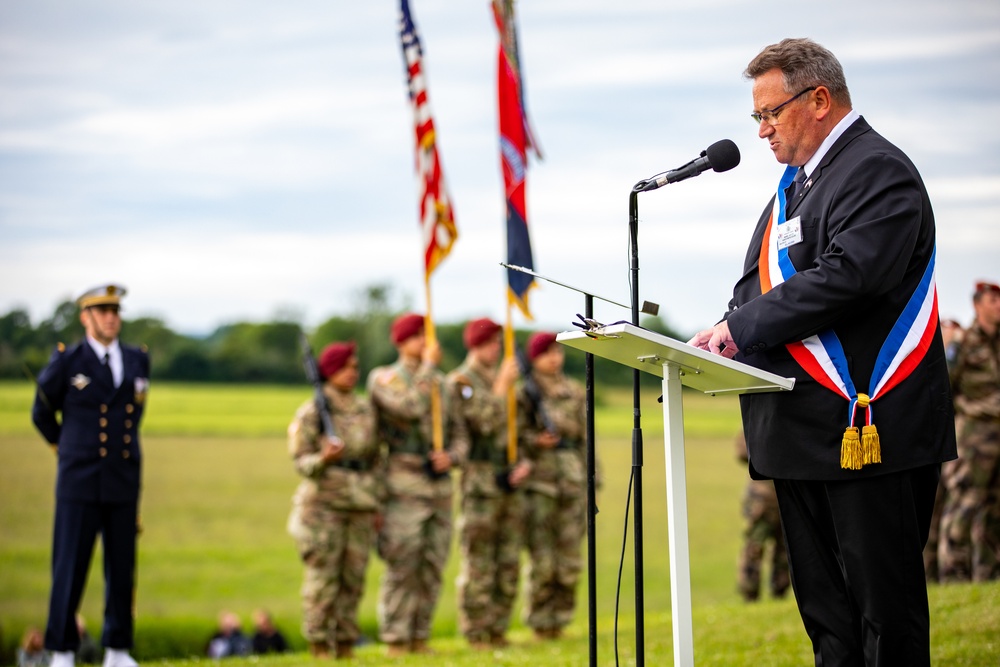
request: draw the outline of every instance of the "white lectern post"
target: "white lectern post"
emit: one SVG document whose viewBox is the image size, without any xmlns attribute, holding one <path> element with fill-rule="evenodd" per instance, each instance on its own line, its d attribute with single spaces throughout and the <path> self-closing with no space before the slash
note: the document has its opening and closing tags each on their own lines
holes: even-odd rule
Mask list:
<svg viewBox="0 0 1000 667">
<path fill-rule="evenodd" d="M 571 331 L 558 334 L 557 339 L 560 343 L 627 366 L 662 377 L 665 457 L 674 663 L 675 667 L 690 667 L 694 666 L 686 492 L 686 479 L 682 399 L 682 387 L 687 386 L 709 394 L 766 392 L 793 389 L 794 380 L 758 370 L 745 364 L 700 350 L 681 342 L 631 324 L 619 323 L 585 331 Z"/>
</svg>

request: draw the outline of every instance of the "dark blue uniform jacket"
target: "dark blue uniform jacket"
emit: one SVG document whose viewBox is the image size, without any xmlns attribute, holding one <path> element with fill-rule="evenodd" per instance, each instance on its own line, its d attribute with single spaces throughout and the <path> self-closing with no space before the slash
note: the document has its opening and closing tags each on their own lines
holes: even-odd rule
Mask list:
<svg viewBox="0 0 1000 667">
<path fill-rule="evenodd" d="M 33 422 L 48 442 L 58 446 L 58 475 L 56 489 L 57 499 L 101 503 L 137 502 L 140 490 L 142 458 L 139 437 L 139 428 L 149 384 L 149 361 L 147 353 L 139 348 L 121 345 L 124 369 L 123 381 L 117 389 L 113 386 L 110 373 L 87 342 L 83 341 L 69 348 L 56 350 L 49 363 L 38 376 L 38 387 L 32 411 Z M 61 424 L 56 413 L 62 414 Z"/>
</svg>

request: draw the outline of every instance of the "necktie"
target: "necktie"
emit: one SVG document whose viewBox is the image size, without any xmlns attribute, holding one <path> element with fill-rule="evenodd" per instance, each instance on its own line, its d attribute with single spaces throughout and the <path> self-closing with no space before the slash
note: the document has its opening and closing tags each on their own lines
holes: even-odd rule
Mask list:
<svg viewBox="0 0 1000 667">
<path fill-rule="evenodd" d="M 788 202 L 790 203 L 800 197 L 802 193 L 806 179 L 806 175 L 804 168 L 800 167 L 796 173 L 791 185 L 791 192 L 789 197 L 788 195 Z"/>
<path fill-rule="evenodd" d="M 102 376 L 109 386 L 114 387 L 114 382 L 112 370 L 110 369 L 109 353 L 106 351 L 102 359 Z"/>
</svg>

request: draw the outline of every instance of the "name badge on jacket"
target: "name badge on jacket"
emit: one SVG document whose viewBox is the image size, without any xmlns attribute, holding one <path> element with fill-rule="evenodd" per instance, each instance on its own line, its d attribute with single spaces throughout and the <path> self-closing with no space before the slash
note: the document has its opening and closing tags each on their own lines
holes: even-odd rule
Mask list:
<svg viewBox="0 0 1000 667">
<path fill-rule="evenodd" d="M 800 217 L 797 216 L 777 226 L 777 231 L 778 235 L 777 242 L 777 249 L 784 249 L 799 243 L 803 240 L 802 236 L 801 221 Z"/>
</svg>

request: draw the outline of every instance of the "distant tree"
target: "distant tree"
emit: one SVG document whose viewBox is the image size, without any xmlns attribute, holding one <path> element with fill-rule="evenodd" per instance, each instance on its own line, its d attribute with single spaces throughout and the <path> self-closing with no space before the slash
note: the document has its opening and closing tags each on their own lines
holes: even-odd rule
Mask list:
<svg viewBox="0 0 1000 667">
<path fill-rule="evenodd" d="M 367 377 L 367 373 L 374 367 L 391 363 L 396 357 L 395 349 L 390 339 L 391 322 L 409 306 L 405 301 L 396 297 L 394 289 L 391 285 L 382 283 L 365 286 L 355 293 L 354 318 L 359 325 L 355 339 L 359 346 L 359 361 L 362 371 L 362 378 Z"/>
<path fill-rule="evenodd" d="M 357 320 L 338 316 L 334 316 L 319 325 L 309 339 L 315 349 L 316 354 L 320 353 L 321 349 L 332 342 L 358 341 L 361 331 L 361 326 Z"/>
<path fill-rule="evenodd" d="M 0 318 L 0 377 L 15 377 L 21 375 L 24 352 L 33 344 L 34 332 L 31 326 L 30 317 L 27 311 L 18 309 L 10 312 Z"/>
<path fill-rule="evenodd" d="M 301 313 L 285 307 L 279 310 L 274 320 L 262 323 L 238 322 L 220 326 L 206 338 L 188 337 L 173 331 L 160 318 L 123 319 L 122 338 L 128 343 L 146 345 L 150 352 L 153 376 L 159 380 L 300 383 L 304 381 L 298 335 L 301 328 Z M 363 379 L 373 367 L 392 363 L 397 357 L 389 335 L 392 321 L 401 313 L 412 310 L 406 298 L 399 296 L 390 284 L 374 284 L 362 288 L 354 294 L 352 315 L 331 317 L 319 325 L 309 336 L 316 355 L 331 341 L 354 340 L 357 344 Z M 28 313 L 22 308 L 0 315 L 0 377 L 13 378 L 37 373 L 48 361 L 57 343 L 73 344 L 83 338 L 76 302 L 64 301 L 56 307 L 51 317 L 33 327 Z M 457 366 L 465 356 L 462 334 L 465 323 L 434 323 L 442 351 L 442 370 L 448 370 Z M 621 385 L 631 383 L 631 369 L 617 364 L 597 360 L 595 373 L 598 384 Z M 565 372 L 575 377 L 584 376 L 584 354 L 567 349 Z M 643 326 L 680 340 L 684 339 L 661 316 L 643 319 Z M 515 331 L 516 343 L 523 348 L 535 328 Z M 647 374 L 643 383 L 656 384 L 658 379 Z"/>
<path fill-rule="evenodd" d="M 275 382 L 288 383 L 300 381 L 301 373 L 299 358 L 298 323 L 289 322 L 258 323 L 236 323 L 219 329 L 210 339 L 210 358 L 216 369 L 216 379 L 233 382 Z"/>
<path fill-rule="evenodd" d="M 641 319 L 640 323 L 643 328 L 662 334 L 677 340 L 687 340 L 689 337 L 679 333 L 662 317 L 658 315 L 656 316 L 647 316 Z"/>
<path fill-rule="evenodd" d="M 215 368 L 203 347 L 195 342 L 185 341 L 173 353 L 168 360 L 164 361 L 161 372 L 154 377 L 165 379 L 184 381 L 216 381 L 224 379 L 216 375 Z M 154 355 L 155 360 L 159 355 Z"/>
<path fill-rule="evenodd" d="M 42 322 L 38 328 L 39 342 L 47 346 L 53 345 L 59 342 L 70 343 L 82 339 L 84 335 L 84 331 L 79 319 L 79 310 L 77 304 L 73 301 L 64 301 L 58 305 L 52 317 Z"/>
<path fill-rule="evenodd" d="M 0 345 L 7 346 L 12 350 L 19 351 L 34 343 L 33 329 L 28 311 L 21 309 L 15 309 L 0 317 Z"/>
</svg>

